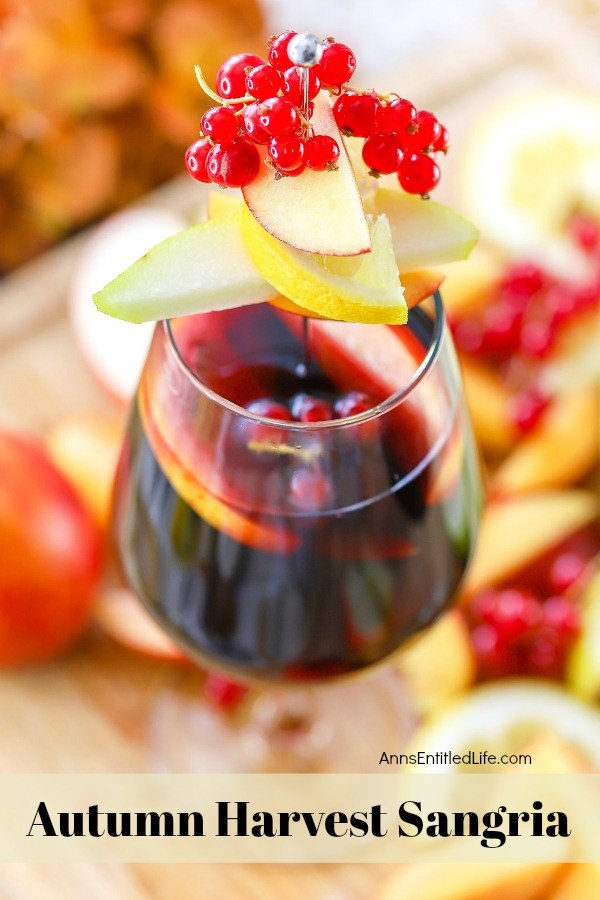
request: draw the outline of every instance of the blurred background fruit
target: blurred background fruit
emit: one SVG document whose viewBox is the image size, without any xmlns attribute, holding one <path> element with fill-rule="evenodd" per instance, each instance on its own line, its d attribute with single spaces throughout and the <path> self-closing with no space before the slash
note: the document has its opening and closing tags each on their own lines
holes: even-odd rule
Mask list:
<svg viewBox="0 0 600 900">
<path fill-rule="evenodd" d="M 94 595 L 101 573 L 103 549 L 99 530 L 69 484 L 54 466 L 40 444 L 3 431 L 0 435 L 0 662 L 2 666 L 37 662 L 51 658 L 74 642 L 81 635 L 89 620 Z"/>
<path fill-rule="evenodd" d="M 222 59 L 235 52 L 257 49 L 264 43 L 264 19 L 257 0 L 129 0 L 67 0 L 59 6 L 43 0 L 5 0 L 1 10 L 2 44 L 0 51 L 0 231 L 0 273 L 8 271 L 77 228 L 126 203 L 180 171 L 182 151 L 197 134 L 201 114 L 207 105 L 191 74 L 199 59 L 209 80 L 213 81 Z"/>
</svg>

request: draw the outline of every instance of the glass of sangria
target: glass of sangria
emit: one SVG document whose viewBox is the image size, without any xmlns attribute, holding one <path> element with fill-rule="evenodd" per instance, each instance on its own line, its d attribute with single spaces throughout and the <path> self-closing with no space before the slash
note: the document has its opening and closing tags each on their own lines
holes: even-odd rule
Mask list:
<svg viewBox="0 0 600 900">
<path fill-rule="evenodd" d="M 248 53 L 226 59 L 216 76 L 216 93 L 196 66 L 198 84 L 216 104 L 201 117 L 201 137 L 185 151 L 186 169 L 195 181 L 242 189 L 242 198 L 209 197 L 206 220 L 161 243 L 94 296 L 101 311 L 132 322 L 159 320 L 138 389 L 117 476 L 114 509 L 114 542 L 123 577 L 166 631 L 200 664 L 233 679 L 270 686 L 230 732 L 202 718 L 199 731 L 205 748 L 213 725 L 213 758 L 205 765 L 296 768 L 302 763 L 350 771 L 368 768 L 384 746 L 400 746 L 406 719 L 400 683 L 382 665 L 411 638 L 433 623 L 452 603 L 474 547 L 482 500 L 479 470 L 455 356 L 438 292 L 441 276 L 428 268 L 466 257 L 477 239 L 476 229 L 447 207 L 428 200 L 440 177 L 439 159 L 448 151 L 448 132 L 435 116 L 397 95 L 348 88 L 357 66 L 352 49 L 332 39 L 287 31 L 268 42 L 267 61 Z M 197 707 L 166 715 L 156 729 L 171 733 L 191 724 Z M 369 740 L 359 744 L 370 758 L 348 755 L 358 723 Z M 343 685 L 300 697 L 307 685 L 339 683 Z M 378 182 L 380 175 L 397 179 L 394 189 Z M 367 681 L 341 678 L 375 671 Z M 203 766 L 199 756 L 183 767 Z"/>
<path fill-rule="evenodd" d="M 407 326 L 368 325 L 304 318 L 267 303 L 158 322 L 139 387 L 118 472 L 114 508 L 114 536 L 123 576 L 161 625 L 194 659 L 240 680 L 296 688 L 370 670 L 438 618 L 453 601 L 474 547 L 481 505 L 480 476 L 453 345 L 445 325 L 440 294 L 410 311 Z M 356 690 L 374 691 L 372 679 L 345 687 L 334 705 L 351 703 Z M 400 727 L 390 706 L 384 723 L 388 747 Z M 399 684 L 392 680 L 385 689 L 392 704 Z M 278 692 L 277 717 L 285 720 Z M 384 748 L 373 734 L 373 748 Z"/>
</svg>

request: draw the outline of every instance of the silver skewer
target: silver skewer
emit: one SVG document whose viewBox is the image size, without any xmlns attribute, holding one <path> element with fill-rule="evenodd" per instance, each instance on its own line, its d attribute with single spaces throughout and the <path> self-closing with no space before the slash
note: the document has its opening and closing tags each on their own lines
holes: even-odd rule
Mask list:
<svg viewBox="0 0 600 900">
<path fill-rule="evenodd" d="M 315 36 L 309 33 L 298 33 L 288 44 L 288 55 L 290 60 L 299 70 L 302 87 L 302 112 L 307 121 L 309 117 L 309 69 L 321 61 L 323 50 L 323 45 Z"/>
</svg>

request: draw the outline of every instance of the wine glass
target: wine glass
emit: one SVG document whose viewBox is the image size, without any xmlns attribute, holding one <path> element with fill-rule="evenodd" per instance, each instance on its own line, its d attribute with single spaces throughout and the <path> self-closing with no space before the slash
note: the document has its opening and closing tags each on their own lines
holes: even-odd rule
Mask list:
<svg viewBox="0 0 600 900">
<path fill-rule="evenodd" d="M 161 626 L 199 663 L 265 688 L 236 725 L 217 723 L 211 737 L 208 713 L 173 703 L 158 730 L 199 726 L 192 751 L 171 762 L 172 768 L 202 768 L 202 742 L 213 743 L 213 764 L 225 742 L 236 743 L 235 765 L 245 767 L 312 766 L 341 768 L 339 735 L 366 720 L 373 757 L 392 741 L 396 747 L 408 727 L 405 694 L 392 666 L 382 667 L 409 639 L 433 623 L 452 603 L 474 548 L 482 501 L 480 474 L 454 348 L 445 324 L 440 293 L 410 311 L 406 326 L 369 325 L 305 318 L 267 303 L 159 322 L 140 381 L 117 474 L 113 519 L 116 550 L 123 576 Z M 346 765 L 368 765 L 369 749 Z M 346 678 L 359 673 L 373 674 L 364 680 Z"/>
</svg>

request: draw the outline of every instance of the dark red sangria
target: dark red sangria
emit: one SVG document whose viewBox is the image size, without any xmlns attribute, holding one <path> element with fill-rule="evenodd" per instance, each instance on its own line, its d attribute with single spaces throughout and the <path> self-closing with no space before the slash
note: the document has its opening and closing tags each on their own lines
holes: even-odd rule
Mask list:
<svg viewBox="0 0 600 900">
<path fill-rule="evenodd" d="M 367 325 L 304 318 L 267 303 L 159 322 L 143 374 L 118 472 L 114 518 L 115 543 L 124 576 L 163 627 L 203 663 L 245 677 L 278 680 L 323 679 L 356 671 L 385 659 L 415 633 L 432 623 L 452 602 L 473 549 L 481 505 L 479 473 L 452 344 L 444 325 L 440 297 L 410 311 L 408 326 Z"/>
</svg>

